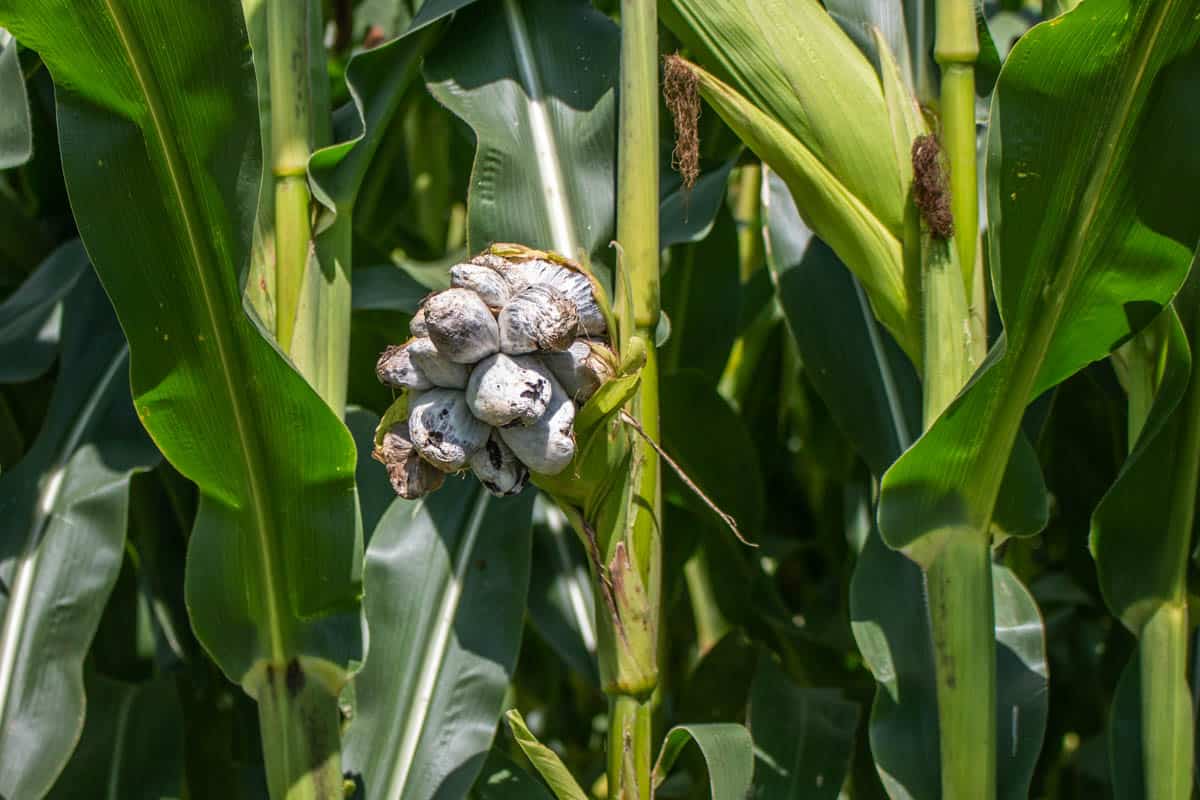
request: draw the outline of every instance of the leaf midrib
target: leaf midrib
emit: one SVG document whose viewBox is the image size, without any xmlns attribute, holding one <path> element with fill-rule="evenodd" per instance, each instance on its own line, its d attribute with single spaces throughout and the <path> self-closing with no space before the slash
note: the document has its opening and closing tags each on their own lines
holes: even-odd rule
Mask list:
<svg viewBox="0 0 1200 800">
<path fill-rule="evenodd" d="M 514 0 L 504 0 L 504 10 L 510 37 L 513 44 L 513 55 L 529 101 L 526 119 L 533 137 L 538 171 L 547 201 L 546 208 L 554 248 L 569 258 L 579 258 L 579 244 L 570 212 L 566 184 L 558 156 L 558 145 L 546 107 L 546 99 L 539 76 L 540 72 L 522 13 Z"/>
<path fill-rule="evenodd" d="M 241 397 L 233 384 L 231 349 L 226 328 L 219 323 L 214 305 L 214 289 L 209 284 L 198 232 L 201 225 L 193 217 L 193 205 L 183 200 L 188 194 L 181 176 L 180 156 L 171 145 L 172 139 L 166 135 L 163 119 L 166 115 L 159 105 L 158 87 L 151 72 L 143 62 L 144 55 L 130 31 L 130 26 L 118 5 L 119 0 L 103 0 L 120 43 L 127 56 L 130 69 L 145 100 L 153 135 L 145 140 L 148 147 L 156 145 L 167 173 L 184 227 L 212 336 L 221 365 L 222 384 L 234 417 L 252 510 L 258 533 L 262 577 L 266 591 L 264 604 L 268 624 L 272 660 L 281 663 L 286 660 L 286 645 L 276 593 L 275 561 L 265 494 L 260 483 L 252 437 L 249 432 Z"/>
</svg>

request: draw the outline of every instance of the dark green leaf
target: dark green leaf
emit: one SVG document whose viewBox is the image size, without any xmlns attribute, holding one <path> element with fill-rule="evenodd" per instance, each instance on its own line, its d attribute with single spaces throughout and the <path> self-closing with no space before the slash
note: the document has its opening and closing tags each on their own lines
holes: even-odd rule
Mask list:
<svg viewBox="0 0 1200 800">
<path fill-rule="evenodd" d="M 501 0 L 477 4 L 457 15 L 442 43 L 426 58 L 424 69 L 430 92 L 476 131 L 477 148 L 468 204 L 468 246 L 473 253 L 496 241 L 511 241 L 592 262 L 599 275 L 606 275 L 598 266 L 614 262 L 607 248 L 613 237 L 615 194 L 615 140 L 618 33 L 616 26 L 584 0 Z"/>
<path fill-rule="evenodd" d="M 660 247 L 664 249 L 677 244 L 699 242 L 707 237 L 726 199 L 729 177 L 738 160 L 735 156 L 716 169 L 706 172 L 699 177 L 691 190 L 684 189 L 681 180 L 671 173 L 670 191 L 663 196 L 660 203 Z M 665 165 L 662 172 L 667 173 Z"/>
<path fill-rule="evenodd" d="M 85 719 L 82 664 L 122 563 L 127 522 L 130 473 L 154 463 L 159 457 L 137 424 L 127 386 L 128 351 L 104 293 L 92 275 L 83 276 L 66 303 L 63 363 L 47 420 L 31 452 L 12 470 L 0 477 L 0 580 L 7 589 L 1 600 L 4 627 L 0 628 L 0 794 L 6 797 L 40 797 L 50 787 L 74 748 Z"/>
<path fill-rule="evenodd" d="M 599 688 L 599 678 L 596 660 L 596 635 L 594 617 L 594 600 L 587 561 L 582 547 L 561 512 L 543 496 L 535 507 L 533 545 L 533 571 L 531 575 L 528 612 L 531 624 L 568 666 Z"/>
<path fill-rule="evenodd" d="M 167 676 L 142 685 L 131 685 L 90 674 L 87 681 L 89 702 L 88 715 L 78 747 L 49 796 L 49 800 L 162 800 L 183 797 L 181 782 L 184 766 L 184 737 L 183 720 L 174 680 Z"/>
<path fill-rule="evenodd" d="M 858 705 L 843 698 L 838 690 L 802 688 L 794 683 L 768 654 L 760 658 L 753 682 L 747 721 L 754 740 L 756 761 L 753 797 L 757 800 L 834 800 L 839 797 L 852 754 L 859 713 Z"/>
<path fill-rule="evenodd" d="M 88 267 L 87 256 L 79 240 L 74 240 L 54 251 L 22 285 L 0 305 L 0 384 L 32 380 L 45 372 L 57 356 L 61 323 L 61 301 Z"/>
<path fill-rule="evenodd" d="M 763 483 L 758 457 L 744 422 L 715 390 L 711 383 L 691 370 L 663 376 L 660 384 L 662 437 L 666 451 L 699 488 L 723 510 L 734 517 L 744 535 L 753 540 L 761 527 L 765 506 Z M 699 513 L 710 513 L 685 485 L 664 465 L 664 480 L 671 496 L 687 506 L 696 508 Z"/>
<path fill-rule="evenodd" d="M 478 778 L 469 796 L 470 800 L 552 800 L 552 796 L 544 786 L 501 751 L 493 748 L 489 753 Z"/>
<path fill-rule="evenodd" d="M 365 668 L 354 677 L 356 709 L 344 741 L 344 767 L 364 783 L 367 798 L 432 798 L 455 800 L 466 795 L 490 748 L 521 637 L 529 566 L 531 489 L 518 498 L 495 500 L 473 478 L 449 479 L 441 489 L 422 501 L 395 500 L 380 522 L 366 555 L 365 608 L 371 648 Z"/>
</svg>

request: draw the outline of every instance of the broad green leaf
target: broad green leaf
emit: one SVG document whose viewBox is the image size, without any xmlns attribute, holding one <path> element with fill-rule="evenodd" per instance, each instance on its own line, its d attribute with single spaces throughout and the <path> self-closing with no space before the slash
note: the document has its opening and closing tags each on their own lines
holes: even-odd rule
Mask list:
<svg viewBox="0 0 1200 800">
<path fill-rule="evenodd" d="M 2 1 L 0 20 L 41 56 L 55 79 L 64 172 L 78 229 L 130 342 L 132 388 L 140 419 L 168 460 L 201 489 L 200 507 L 189 544 L 186 594 L 195 634 L 232 681 L 247 681 L 254 666 L 305 657 L 304 668 L 323 672 L 334 682 L 361 652 L 358 601 L 361 567 L 352 442 L 348 431 L 249 319 L 242 306 L 237 274 L 248 259 L 261 165 L 254 92 L 241 7 L 233 1 L 165 7 L 147 0 L 101 0 L 81 6 L 64 0 Z"/>
<path fill-rule="evenodd" d="M 529 729 L 518 711 L 514 709 L 506 712 L 505 717 L 516 741 L 535 768 L 549 786 L 557 800 L 587 800 L 587 796 L 555 752 L 539 742 Z"/>
<path fill-rule="evenodd" d="M 614 262 L 608 250 L 615 224 L 616 82 L 619 32 L 614 24 L 583 0 L 499 0 L 472 6 L 457 15 L 443 41 L 427 56 L 423 72 L 431 93 L 475 130 L 477 147 L 468 200 L 468 248 L 475 253 L 495 241 L 509 241 L 556 252 L 590 264 L 606 283 L 606 271 L 598 267 Z"/>
<path fill-rule="evenodd" d="M 668 731 L 655 764 L 652 778 L 656 788 L 664 781 L 687 744 L 694 742 L 701 752 L 707 767 L 711 800 L 743 800 L 750 792 L 754 774 L 754 745 L 749 731 L 742 725 L 730 723 L 679 725 Z"/>
<path fill-rule="evenodd" d="M 708 381 L 694 371 L 684 371 L 663 376 L 660 382 L 662 435 L 665 450 L 698 487 L 724 511 L 732 515 L 746 538 L 755 539 L 762 524 L 765 508 L 763 481 L 758 455 L 744 422 Z M 699 513 L 711 513 L 664 464 L 664 493 Z"/>
<path fill-rule="evenodd" d="M 551 800 L 552 796 L 539 781 L 530 775 L 502 752 L 493 747 L 469 796 L 470 800 Z"/>
<path fill-rule="evenodd" d="M 816 0 L 802 0 L 784 5 L 763 0 L 742 3 L 723 3 L 710 0 L 667 0 L 661 3 L 664 21 L 713 71 L 687 65 L 698 80 L 700 93 L 751 150 L 787 181 L 807 222 L 828 243 L 862 282 L 880 319 L 909 354 L 919 354 L 919 335 L 912 309 L 918 301 L 913 289 L 915 275 L 906 275 L 905 264 L 907 190 L 891 135 L 879 135 L 891 129 L 887 102 L 872 64 Z"/>
<path fill-rule="evenodd" d="M 532 564 L 528 609 L 529 620 L 533 627 L 570 668 L 599 688 L 599 677 L 596 660 L 595 601 L 589 577 L 589 566 L 582 548 L 562 513 L 546 496 L 542 495 L 535 504 Z"/>
<path fill-rule="evenodd" d="M 370 637 L 369 659 L 354 679 L 356 710 L 344 738 L 343 767 L 363 782 L 367 798 L 452 800 L 466 795 L 490 748 L 521 638 L 529 564 L 532 490 L 515 499 L 494 499 L 471 477 L 449 480 L 439 491 L 420 501 L 395 500 L 378 525 L 366 555 L 364 608 Z"/>
<path fill-rule="evenodd" d="M 906 4 L 892 2 L 888 0 L 829 0 L 824 4 L 830 15 L 846 32 L 860 49 L 878 66 L 880 60 L 879 45 L 875 30 L 886 45 L 898 64 L 904 85 L 911 89 L 915 86 L 914 61 L 905 16 Z M 928 54 L 918 54 L 927 59 Z M 919 3 L 907 4 L 915 7 Z"/>
<path fill-rule="evenodd" d="M 58 353 L 62 312 L 60 303 L 88 267 L 87 256 L 79 240 L 73 240 L 54 251 L 22 285 L 0 305 L 0 383 L 10 383 L 30 380 L 42 374 L 50 367 Z"/>
<path fill-rule="evenodd" d="M 845 699 L 838 690 L 801 688 L 790 679 L 768 654 L 760 658 L 752 684 L 747 722 L 754 740 L 756 765 L 754 788 L 751 796 L 757 800 L 835 800 L 839 797 L 853 751 L 859 713 L 858 705 Z"/>
<path fill-rule="evenodd" d="M 19 166 L 27 162 L 32 155 L 33 145 L 33 133 L 25 82 L 17 51 L 17 42 L 8 31 L 0 27 L 0 170 Z"/>
<path fill-rule="evenodd" d="M 132 685 L 90 673 L 86 681 L 89 699 L 88 716 L 77 749 L 48 796 L 50 800 L 164 800 L 182 797 L 182 779 L 184 772 L 184 718 L 180 707 L 175 679 L 165 676 L 144 684 Z"/>
<path fill-rule="evenodd" d="M 956 527 L 985 528 L 1000 511 L 995 505 L 1026 404 L 1088 363 L 1102 357 L 1152 319 L 1180 286 L 1200 234 L 1200 218 L 1189 210 L 1185 199 L 1200 176 L 1200 157 L 1192 145 L 1200 128 L 1200 115 L 1177 111 L 1196 108 L 1199 30 L 1188 2 L 1132 3 L 1128 0 L 1093 0 L 1023 36 L 1006 61 L 993 96 L 988 151 L 990 241 L 994 288 L 1006 331 L 972 381 L 929 430 L 884 476 L 879 519 L 886 542 L 927 563 Z"/>
<path fill-rule="evenodd" d="M 45 424 L 31 451 L 15 468 L 0 477 L 0 580 L 7 589 L 0 601 L 0 795 L 7 797 L 40 797 L 48 790 L 73 750 L 84 722 L 83 661 L 118 573 L 124 552 L 130 474 L 154 463 L 159 457 L 138 426 L 127 386 L 128 351 L 104 293 L 92 275 L 83 276 L 66 302 L 64 345 L 60 375 Z"/>
</svg>

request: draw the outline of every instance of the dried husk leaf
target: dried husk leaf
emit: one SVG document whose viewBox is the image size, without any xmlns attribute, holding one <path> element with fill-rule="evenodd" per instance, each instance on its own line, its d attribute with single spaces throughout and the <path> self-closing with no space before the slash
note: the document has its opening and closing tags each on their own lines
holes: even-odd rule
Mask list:
<svg viewBox="0 0 1200 800">
<path fill-rule="evenodd" d="M 410 401 L 409 428 L 413 444 L 424 459 L 445 472 L 455 472 L 464 468 L 469 458 L 477 452 L 487 440 L 489 427 L 471 414 L 462 391 L 437 388 L 411 396 Z"/>
<path fill-rule="evenodd" d="M 372 456 L 386 467 L 392 487 L 399 496 L 410 500 L 419 498 L 439 488 L 443 484 L 445 474 L 420 458 L 419 454 L 414 447 L 410 437 L 408 424 L 403 422 L 393 425 L 384 435 L 381 442 L 374 449 Z"/>
<path fill-rule="evenodd" d="M 452 288 L 431 295 L 423 304 L 424 317 L 429 337 L 442 355 L 453 362 L 465 364 L 472 364 L 498 351 L 500 343 L 497 322 L 485 302 L 473 291 L 460 288 Z"/>
<path fill-rule="evenodd" d="M 393 345 L 386 348 L 377 360 L 376 373 L 381 383 L 396 388 L 407 388 L 420 391 L 432 388 L 435 384 L 419 365 L 413 362 L 409 348 L 407 343 L 401 345 Z"/>
<path fill-rule="evenodd" d="M 547 367 L 532 356 L 510 356 L 500 353 L 488 357 L 478 364 L 471 373 L 466 392 L 467 405 L 476 417 L 492 426 L 531 425 L 545 414 L 552 395 L 551 374 Z"/>
</svg>

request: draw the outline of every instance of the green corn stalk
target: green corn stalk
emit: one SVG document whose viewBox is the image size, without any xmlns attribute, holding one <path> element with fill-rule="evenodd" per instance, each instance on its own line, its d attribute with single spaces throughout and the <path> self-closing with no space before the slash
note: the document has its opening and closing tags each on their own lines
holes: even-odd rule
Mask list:
<svg viewBox="0 0 1200 800">
<path fill-rule="evenodd" d="M 657 11 L 654 0 L 622 0 L 617 236 L 622 253 L 615 289 L 620 309 L 619 334 L 623 353 L 631 351 L 633 339 L 640 339 L 647 354 L 641 380 L 630 411 L 648 438 L 660 439 L 657 360 L 653 339 L 659 318 L 658 161 L 658 78 Z M 633 455 L 634 483 L 626 521 L 629 571 L 644 591 L 614 592 L 618 618 L 644 620 L 645 636 L 614 638 L 616 678 L 615 686 L 606 682 L 610 710 L 607 772 L 610 797 L 626 800 L 648 800 L 651 796 L 651 696 L 658 683 L 657 651 L 661 574 L 661 492 L 658 455 L 648 441 L 637 441 Z"/>
<path fill-rule="evenodd" d="M 324 60 L 324 51 L 312 52 L 313 26 L 320 26 L 321 6 L 310 1 L 267 0 L 269 93 L 271 101 L 270 162 L 274 185 L 275 283 L 276 287 L 275 334 L 280 346 L 292 355 L 298 369 L 340 416 L 344 411 L 344 384 L 333 390 L 328 376 L 338 374 L 333 364 L 323 359 L 302 357 L 309 348 L 298 347 L 297 339 L 314 337 L 316 312 L 325 303 L 319 286 L 317 299 L 302 303 L 312 247 L 311 200 L 307 169 L 314 142 L 314 120 L 323 119 L 328 128 L 328 104 L 322 93 L 315 91 L 310 79 L 312 59 Z M 307 678 L 298 661 L 269 664 L 256 692 L 270 796 L 295 800 L 339 797 L 343 794 L 340 751 L 339 716 L 335 683 L 328 687 Z M 342 335 L 348 339 L 348 324 Z"/>
</svg>

